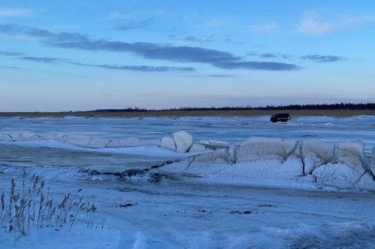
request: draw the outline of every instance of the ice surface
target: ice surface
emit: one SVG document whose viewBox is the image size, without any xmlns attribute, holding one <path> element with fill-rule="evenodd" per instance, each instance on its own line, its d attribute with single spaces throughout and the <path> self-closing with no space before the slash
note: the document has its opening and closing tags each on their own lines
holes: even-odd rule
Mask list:
<svg viewBox="0 0 375 249">
<path fill-rule="evenodd" d="M 127 147 L 131 147 L 140 146 L 142 145 L 140 140 L 138 138 L 134 137 L 128 137 L 130 138 L 117 139 L 113 140 L 108 143 L 106 147 L 110 148 Z"/>
<path fill-rule="evenodd" d="M 173 133 L 173 137 L 176 144 L 176 148 L 178 152 L 187 152 L 190 147 L 192 146 L 193 142 L 193 138 L 191 135 L 184 131 L 181 131 Z"/>
</svg>

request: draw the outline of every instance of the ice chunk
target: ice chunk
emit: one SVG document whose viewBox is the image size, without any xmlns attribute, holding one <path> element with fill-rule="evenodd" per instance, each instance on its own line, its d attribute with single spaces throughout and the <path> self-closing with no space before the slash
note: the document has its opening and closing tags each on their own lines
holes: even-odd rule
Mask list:
<svg viewBox="0 0 375 249">
<path fill-rule="evenodd" d="M 12 138 L 7 134 L 0 134 L 0 141 L 12 141 Z"/>
<path fill-rule="evenodd" d="M 293 157 L 289 157 L 283 162 L 277 159 L 271 159 L 257 160 L 233 164 L 233 165 L 218 173 L 222 175 L 226 175 L 229 177 L 243 177 L 255 180 L 270 179 L 295 179 L 301 175 L 303 170 L 303 165 L 301 159 L 295 156 L 291 156 Z"/>
<path fill-rule="evenodd" d="M 20 134 L 21 133 L 14 132 L 12 133 L 6 134 L 12 139 L 10 140 L 15 141 L 19 140 Z"/>
<path fill-rule="evenodd" d="M 239 144 L 232 144 L 229 149 L 229 160 L 233 163 L 237 162 L 236 161 L 237 149 L 238 151 Z"/>
<path fill-rule="evenodd" d="M 105 139 L 97 138 L 93 138 L 88 145 L 88 147 L 93 148 L 105 148 L 106 146 L 109 142 L 109 140 Z"/>
<path fill-rule="evenodd" d="M 137 146 L 159 146 L 161 142 L 161 140 L 157 139 L 153 139 L 155 140 L 141 140 L 139 144 L 140 145 L 134 145 Z"/>
<path fill-rule="evenodd" d="M 300 156 L 300 153 L 298 145 L 298 141 L 293 139 L 285 139 L 282 141 L 284 150 L 286 155 L 288 156 L 293 154 L 294 155 Z"/>
<path fill-rule="evenodd" d="M 194 143 L 189 150 L 190 153 L 197 152 L 202 152 L 206 151 L 206 146 L 202 144 Z"/>
<path fill-rule="evenodd" d="M 188 158 L 181 161 L 176 162 L 162 166 L 157 169 L 157 172 L 162 173 L 168 173 L 179 174 L 184 173 L 191 163 L 193 159 L 194 158 Z"/>
<path fill-rule="evenodd" d="M 221 163 L 230 164 L 229 155 L 228 150 L 224 149 L 220 149 L 222 150 L 216 150 L 212 152 L 202 154 L 195 156 L 194 157 L 193 163 L 216 163 L 214 164 Z"/>
<path fill-rule="evenodd" d="M 42 137 L 42 139 L 47 140 L 51 140 L 62 141 L 66 139 L 68 137 L 65 137 L 63 133 L 53 134 L 55 133 L 47 133 L 48 134 L 44 134 Z"/>
<path fill-rule="evenodd" d="M 161 141 L 160 147 L 171 150 L 175 151 L 176 149 L 176 145 L 173 138 L 171 137 L 163 137 Z"/>
<path fill-rule="evenodd" d="M 110 148 L 127 147 L 141 146 L 142 145 L 140 140 L 138 138 L 132 137 L 128 137 L 130 138 L 118 139 L 112 140 L 108 143 L 106 147 Z"/>
<path fill-rule="evenodd" d="M 176 144 L 178 153 L 179 152 L 187 152 L 190 147 L 191 147 L 193 143 L 193 139 L 191 135 L 184 131 L 180 131 L 178 132 L 173 133 L 174 140 Z"/>
<path fill-rule="evenodd" d="M 364 147 L 364 146 L 363 142 L 356 141 L 358 142 L 339 142 L 337 145 L 337 152 L 338 162 L 340 162 L 349 166 L 356 170 L 360 173 L 364 173 L 365 171 Z"/>
<path fill-rule="evenodd" d="M 215 140 L 202 140 L 198 143 L 204 145 L 208 148 L 214 149 L 220 149 L 224 148 L 229 149 L 230 145 L 228 142 Z"/>
<path fill-rule="evenodd" d="M 363 174 L 345 164 L 339 163 L 335 164 L 329 163 L 321 166 L 314 170 L 311 174 L 316 178 L 317 186 L 321 188 L 327 186 L 334 187 L 340 189 L 351 189 L 359 181 Z"/>
<path fill-rule="evenodd" d="M 286 155 L 283 146 L 282 140 L 277 138 L 253 137 L 248 140 L 240 144 L 240 145 L 237 151 L 236 162 L 244 162 L 253 160 L 274 159 L 282 160 Z"/>
<path fill-rule="evenodd" d="M 302 145 L 302 156 L 305 165 L 304 174 L 311 174 L 312 171 L 316 168 L 323 164 L 327 163 L 332 162 L 334 154 L 334 145 L 333 143 L 329 143 L 316 141 L 304 141 Z"/>
<path fill-rule="evenodd" d="M 355 187 L 356 188 L 360 190 L 366 190 L 375 191 L 375 182 L 373 178 L 373 176 L 368 173 L 365 173 L 356 184 Z"/>
<path fill-rule="evenodd" d="M 19 137 L 19 140 L 26 141 L 35 141 L 42 140 L 42 138 L 35 133 L 33 132 L 22 132 Z"/>
<path fill-rule="evenodd" d="M 67 143 L 82 147 L 88 147 L 92 139 L 91 137 L 80 135 L 71 135 L 64 141 Z"/>
</svg>

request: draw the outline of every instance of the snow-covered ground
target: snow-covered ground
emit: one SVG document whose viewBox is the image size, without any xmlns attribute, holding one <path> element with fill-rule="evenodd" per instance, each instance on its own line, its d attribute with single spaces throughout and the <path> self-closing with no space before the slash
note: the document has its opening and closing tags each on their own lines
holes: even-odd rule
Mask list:
<svg viewBox="0 0 375 249">
<path fill-rule="evenodd" d="M 26 236 L 19 236 L 14 232 L 0 231 L 0 248 L 375 248 L 375 220 L 373 215 L 374 197 L 373 165 L 372 150 L 375 144 L 375 116 L 360 116 L 340 119 L 328 117 L 300 117 L 285 123 L 271 124 L 268 117 L 247 118 L 163 118 L 126 119 L 44 118 L 32 119 L 0 118 L 0 189 L 9 194 L 11 178 L 15 178 L 18 189 L 24 180 L 30 180 L 34 174 L 45 180 L 50 194 L 57 203 L 68 193 L 75 193 L 81 188 L 85 200 L 96 204 L 95 223 L 89 226 L 83 215 L 72 228 L 66 226 L 61 229 L 31 226 Z"/>
</svg>

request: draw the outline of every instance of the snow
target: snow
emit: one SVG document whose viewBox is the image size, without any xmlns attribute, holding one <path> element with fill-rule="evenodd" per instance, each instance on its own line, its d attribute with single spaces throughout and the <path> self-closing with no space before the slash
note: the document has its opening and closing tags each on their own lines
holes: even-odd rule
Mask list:
<svg viewBox="0 0 375 249">
<path fill-rule="evenodd" d="M 65 195 L 82 189 L 85 200 L 96 205 L 95 225 L 88 228 L 83 216 L 71 229 L 65 226 L 61 229 L 32 227 L 26 236 L 19 236 L 15 233 L 0 231 L 0 248 L 224 248 L 373 248 L 374 243 L 375 221 L 373 214 L 375 183 L 372 172 L 375 166 L 373 149 L 375 138 L 372 131 L 375 118 L 370 115 L 341 119 L 326 117 L 300 117 L 286 124 L 269 124 L 269 117 L 247 118 L 191 118 L 169 119 L 165 118 L 127 119 L 96 119 L 74 118 L 55 119 L 45 118 L 20 120 L 16 119 L 0 118 L 0 189 L 9 194 L 10 181 L 14 177 L 18 187 L 22 186 L 22 181 L 36 175 L 44 179 L 56 203 Z M 176 140 L 177 150 L 162 145 L 173 145 Z"/>
</svg>

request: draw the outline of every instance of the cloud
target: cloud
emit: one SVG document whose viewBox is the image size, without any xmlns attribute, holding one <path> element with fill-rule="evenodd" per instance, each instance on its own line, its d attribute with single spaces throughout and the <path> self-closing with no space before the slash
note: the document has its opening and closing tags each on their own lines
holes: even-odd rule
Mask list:
<svg viewBox="0 0 375 249">
<path fill-rule="evenodd" d="M 46 45 L 63 48 L 97 51 L 104 51 L 128 53 L 147 59 L 160 60 L 184 63 L 202 63 L 209 64 L 215 67 L 226 69 L 266 70 L 283 71 L 301 69 L 296 65 L 283 63 L 269 62 L 244 61 L 242 57 L 236 56 L 228 52 L 217 50 L 198 47 L 180 46 L 171 46 L 153 43 L 140 42 L 132 43 L 99 39 L 91 39 L 85 35 L 77 33 L 53 33 L 45 30 L 9 24 L 7 25 L 0 25 L 0 33 L 15 35 L 27 35 L 38 39 Z"/>
<path fill-rule="evenodd" d="M 321 36 L 322 35 L 326 35 L 332 32 L 333 29 L 331 24 L 329 22 L 323 21 L 319 15 L 314 11 L 310 10 L 303 13 L 302 18 L 298 27 L 298 31 L 304 34 Z"/>
<path fill-rule="evenodd" d="M 23 53 L 18 52 L 4 51 L 0 51 L 0 55 L 7 56 L 21 56 L 25 54 Z"/>
<path fill-rule="evenodd" d="M 130 65 L 125 66 L 111 65 L 102 65 L 88 64 L 77 62 L 72 61 L 67 59 L 56 58 L 50 57 L 19 57 L 19 59 L 23 60 L 36 62 L 49 64 L 56 65 L 62 63 L 86 67 L 93 67 L 105 69 L 125 70 L 129 71 L 146 72 L 193 72 L 197 71 L 194 68 L 190 67 L 173 67 L 161 66 L 157 67 L 153 66 L 148 66 L 142 65 L 138 66 Z"/>
<path fill-rule="evenodd" d="M 67 63 L 69 63 L 69 61 L 64 59 L 57 58 L 45 57 L 21 57 L 18 59 L 29 61 L 39 62 L 49 64 Z"/>
<path fill-rule="evenodd" d="M 200 44 L 205 43 L 209 43 L 214 41 L 215 36 L 213 35 L 206 35 L 204 36 L 200 36 L 202 37 L 196 36 L 184 36 L 180 37 L 176 36 L 172 36 L 172 38 L 173 38 L 180 41 L 184 41 L 196 43 Z"/>
<path fill-rule="evenodd" d="M 0 68 L 8 69 L 12 69 L 19 70 L 24 68 L 9 66 L 4 66 L 0 65 Z"/>
<path fill-rule="evenodd" d="M 275 32 L 278 28 L 278 27 L 277 23 L 273 21 L 270 21 L 263 24 L 253 25 L 250 26 L 250 31 L 253 33 L 270 34 Z"/>
<path fill-rule="evenodd" d="M 124 20 L 128 20 L 130 18 L 129 15 L 125 15 L 118 12 L 112 12 L 108 15 L 108 19 L 109 21 Z"/>
<path fill-rule="evenodd" d="M 309 60 L 314 61 L 320 63 L 324 63 L 335 62 L 340 61 L 345 59 L 343 58 L 338 56 L 326 55 L 308 55 L 304 56 L 301 56 L 301 59 L 305 60 Z"/>
<path fill-rule="evenodd" d="M 124 70 L 142 72 L 192 72 L 196 71 L 194 68 L 190 67 L 171 67 L 163 66 L 159 67 L 151 66 L 123 66 L 103 65 L 87 65 L 90 66 L 97 67 L 107 69 Z"/>
<path fill-rule="evenodd" d="M 369 23 L 375 23 L 375 16 L 365 15 L 353 16 L 355 15 L 341 15 L 339 18 L 340 21 L 338 25 L 336 26 L 341 27 L 347 29 L 354 29 L 359 28 Z"/>
<path fill-rule="evenodd" d="M 206 77 L 221 78 L 232 78 L 236 76 L 229 74 L 203 74 L 201 75 L 194 75 L 191 77 Z"/>
<path fill-rule="evenodd" d="M 0 25 L 0 33 L 8 35 L 26 35 L 35 38 L 54 38 L 56 35 L 46 30 L 42 29 L 33 28 L 17 25 L 9 24 L 5 24 L 7 25 Z"/>
<path fill-rule="evenodd" d="M 288 59 L 290 60 L 296 58 L 304 60 L 315 61 L 313 62 L 322 63 L 335 62 L 345 60 L 343 57 L 332 55 L 319 55 L 315 54 L 313 55 L 295 56 L 287 54 L 275 53 L 263 53 L 259 54 L 254 52 L 250 52 L 246 55 L 250 56 L 262 58 L 267 59 Z"/>
<path fill-rule="evenodd" d="M 249 56 L 254 56 L 265 59 L 271 59 L 269 58 L 278 59 L 292 59 L 293 56 L 288 54 L 274 53 L 263 53 L 259 54 L 254 52 L 250 52 L 246 54 Z"/>
<path fill-rule="evenodd" d="M 140 21 L 129 22 L 122 24 L 117 25 L 116 28 L 118 30 L 124 30 L 122 31 L 130 30 L 143 29 L 148 28 L 151 23 L 153 22 L 153 18 L 148 18 L 148 19 Z"/>
<path fill-rule="evenodd" d="M 15 17 L 28 16 L 33 13 L 33 11 L 26 9 L 0 9 L 0 17 Z"/>
<path fill-rule="evenodd" d="M 302 68 L 298 66 L 293 64 L 274 62 L 268 62 L 248 61 L 243 61 L 239 62 L 220 62 L 213 64 L 217 67 L 225 69 L 239 69 L 256 70 L 277 71 L 292 71 L 301 69 Z"/>
<path fill-rule="evenodd" d="M 264 58 L 276 58 L 279 56 L 277 54 L 269 53 L 262 53 L 264 54 L 260 54 L 259 57 Z"/>
<path fill-rule="evenodd" d="M 359 29 L 368 24 L 375 23 L 375 16 L 371 15 L 352 15 L 348 14 L 342 15 L 330 15 L 324 19 L 313 10 L 310 10 L 303 13 L 302 17 L 298 26 L 297 25 L 297 30 L 301 33 L 308 35 L 321 36 L 330 34 L 334 32 L 341 32 L 351 30 Z"/>
</svg>

